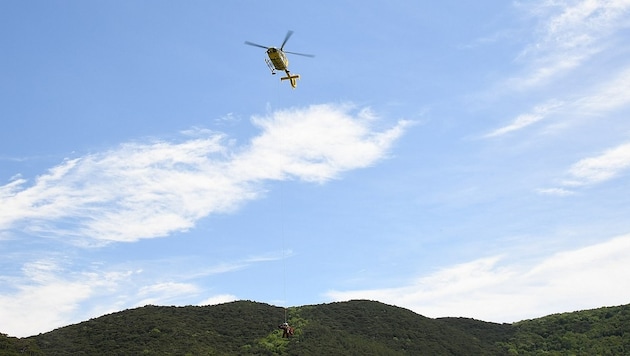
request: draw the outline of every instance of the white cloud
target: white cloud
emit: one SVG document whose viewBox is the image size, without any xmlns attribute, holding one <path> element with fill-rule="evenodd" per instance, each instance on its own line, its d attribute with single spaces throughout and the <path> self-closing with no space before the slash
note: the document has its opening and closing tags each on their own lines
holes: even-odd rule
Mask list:
<svg viewBox="0 0 630 356">
<path fill-rule="evenodd" d="M 150 305 L 207 305 L 218 304 L 236 300 L 235 296 L 228 294 L 221 294 L 206 298 L 200 302 L 196 302 L 204 292 L 198 283 L 203 278 L 214 275 L 233 272 L 237 270 L 248 268 L 255 264 L 278 260 L 281 257 L 261 255 L 230 263 L 222 263 L 206 268 L 187 270 L 183 273 L 173 269 L 166 272 L 156 270 L 155 266 L 147 265 L 147 272 L 141 269 L 127 270 L 104 270 L 100 264 L 94 264 L 87 268 L 77 268 L 64 258 L 54 257 L 25 263 L 18 274 L 12 276 L 6 273 L 0 277 L 2 293 L 0 295 L 0 332 L 19 337 L 25 337 L 128 308 Z"/>
<path fill-rule="evenodd" d="M 220 295 L 216 295 L 208 298 L 198 303 L 199 306 L 216 305 L 230 302 L 235 301 L 238 299 L 236 296 L 229 294 L 222 294 Z"/>
<path fill-rule="evenodd" d="M 509 124 L 494 130 L 482 137 L 491 138 L 497 137 L 526 128 L 545 119 L 553 113 L 567 121 L 560 124 L 557 122 L 546 127 L 565 128 L 573 121 L 579 121 L 577 119 L 593 115 L 600 116 L 610 112 L 624 107 L 630 104 L 630 68 L 626 68 L 611 75 L 612 80 L 608 78 L 601 84 L 596 86 L 576 99 L 568 99 L 562 100 L 552 99 L 543 104 L 535 106 L 531 111 L 519 115 Z"/>
<path fill-rule="evenodd" d="M 324 182 L 337 177 L 345 171 L 369 166 L 384 158 L 392 144 L 404 131 L 409 122 L 401 121 L 391 128 L 381 132 L 373 130 L 374 118 L 366 109 L 355 114 L 350 106 L 314 105 L 306 108 L 278 111 L 267 116 L 254 118 L 253 123 L 263 131 L 247 147 L 234 147 L 225 144 L 225 135 L 213 132 L 198 132 L 206 135 L 179 142 L 128 143 L 112 150 L 65 161 L 42 175 L 29 187 L 25 179 L 19 178 L 0 188 L 0 230 L 24 229 L 38 235 L 62 236 L 83 241 L 134 241 L 139 239 L 165 236 L 175 231 L 184 231 L 193 227 L 196 221 L 210 214 L 232 211 L 245 202 L 259 197 L 262 181 L 295 178 L 310 182 Z"/>
<path fill-rule="evenodd" d="M 523 3 L 522 6 L 530 7 L 532 14 L 540 19 L 541 23 L 536 41 L 527 47 L 519 59 L 530 59 L 531 66 L 525 75 L 512 81 L 518 87 L 530 87 L 545 83 L 558 75 L 566 73 L 578 67 L 589 58 L 605 49 L 606 39 L 619 30 L 628 27 L 629 23 L 626 16 L 630 7 L 630 0 L 566 0 L 564 1 L 545 1 L 534 3 Z"/>
<path fill-rule="evenodd" d="M 296 177 L 302 180 L 321 183 L 334 178 L 341 172 L 370 166 L 385 155 L 387 149 L 403 132 L 410 122 L 401 121 L 394 128 L 381 132 L 373 132 L 369 124 L 375 119 L 369 110 L 362 110 L 354 117 L 347 114 L 348 107 L 336 107 L 329 105 L 316 105 L 304 110 L 291 109 L 277 112 L 271 117 L 257 117 L 253 119 L 254 124 L 263 130 L 263 134 L 253 139 L 250 147 L 244 152 L 234 157 L 232 162 L 231 173 L 246 181 L 254 181 L 266 179 L 285 179 L 289 177 Z"/>
<path fill-rule="evenodd" d="M 141 287 L 137 295 L 143 299 L 136 303 L 136 306 L 154 305 L 168 305 L 174 300 L 176 300 L 184 296 L 189 297 L 198 294 L 199 288 L 195 285 L 190 283 L 168 282 L 163 282 Z"/>
<path fill-rule="evenodd" d="M 76 321 L 76 316 L 79 312 L 82 303 L 93 296 L 100 290 L 111 290 L 120 282 L 128 278 L 131 272 L 84 273 L 73 273 L 66 270 L 56 261 L 49 259 L 35 261 L 24 265 L 22 269 L 22 276 L 9 278 L 11 290 L 0 295 L 0 330 L 14 336 L 24 337 L 63 326 Z"/>
<path fill-rule="evenodd" d="M 228 113 L 228 114 L 220 118 L 214 120 L 215 125 L 231 125 L 240 122 L 241 120 L 240 118 L 236 116 L 232 113 Z"/>
<path fill-rule="evenodd" d="M 560 101 L 553 100 L 549 102 L 535 107 L 534 108 L 531 113 L 522 114 L 517 117 L 513 122 L 506 126 L 496 129 L 483 137 L 490 138 L 499 136 L 522 129 L 543 119 L 548 115 L 556 110 L 563 105 Z"/>
<path fill-rule="evenodd" d="M 501 41 L 508 39 L 514 38 L 517 34 L 512 30 L 508 30 L 502 29 L 492 34 L 480 37 L 473 40 L 465 44 L 459 45 L 458 44 L 458 48 L 463 50 L 476 49 L 480 47 L 484 47 L 495 43 Z"/>
<path fill-rule="evenodd" d="M 542 189 L 537 189 L 537 193 L 545 195 L 562 196 L 567 196 L 575 194 L 575 192 L 567 189 L 561 188 L 540 188 Z"/>
<path fill-rule="evenodd" d="M 582 159 L 570 167 L 569 172 L 572 178 L 564 183 L 571 186 L 600 183 L 607 180 L 614 178 L 630 167 L 630 143 L 626 143 L 608 150 L 598 156 Z"/>
<path fill-rule="evenodd" d="M 460 316 L 496 322 L 511 322 L 542 316 L 560 311 L 571 311 L 608 305 L 628 304 L 627 293 L 630 288 L 630 282 L 626 275 L 630 267 L 630 235 L 624 235 L 602 243 L 578 249 L 555 253 L 534 264 L 509 260 L 510 256 L 485 258 L 446 268 L 419 279 L 407 286 L 378 290 L 332 291 L 327 294 L 334 301 L 354 299 L 372 299 L 408 308 L 420 314 L 431 317 Z"/>
<path fill-rule="evenodd" d="M 630 104 L 630 80 L 630 68 L 626 68 L 620 72 L 614 74 L 613 79 L 602 85 L 594 91 L 594 93 L 578 100 L 575 105 L 578 111 L 582 112 L 599 114 L 599 113 L 617 109 Z"/>
<path fill-rule="evenodd" d="M 255 256 L 240 260 L 237 260 L 229 262 L 221 262 L 194 272 L 186 271 L 186 277 L 182 276 L 181 278 L 198 278 L 220 274 L 232 272 L 248 268 L 254 264 L 277 261 L 290 256 L 292 251 L 287 251 L 284 256 L 278 254 L 274 254 Z"/>
</svg>

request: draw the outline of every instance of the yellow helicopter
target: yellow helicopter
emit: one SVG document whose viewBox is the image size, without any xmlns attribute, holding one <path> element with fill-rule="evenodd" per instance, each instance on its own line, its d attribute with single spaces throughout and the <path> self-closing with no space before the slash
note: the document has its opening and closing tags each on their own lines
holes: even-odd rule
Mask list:
<svg viewBox="0 0 630 356">
<path fill-rule="evenodd" d="M 281 80 L 289 80 L 293 89 L 297 87 L 297 79 L 300 78 L 299 74 L 290 74 L 288 67 L 289 63 L 285 53 L 309 57 L 314 57 L 314 55 L 284 51 L 284 46 L 292 35 L 294 31 L 288 31 L 280 48 L 273 47 L 269 47 L 246 41 L 245 44 L 266 49 L 266 52 L 269 58 L 265 58 L 265 61 L 274 76 L 277 70 L 286 72 L 287 77 L 281 77 Z"/>
</svg>

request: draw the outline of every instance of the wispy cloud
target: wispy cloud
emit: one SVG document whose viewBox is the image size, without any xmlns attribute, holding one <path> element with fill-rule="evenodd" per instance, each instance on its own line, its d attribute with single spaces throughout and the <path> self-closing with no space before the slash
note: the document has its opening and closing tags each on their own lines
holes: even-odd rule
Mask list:
<svg viewBox="0 0 630 356">
<path fill-rule="evenodd" d="M 554 98 L 536 106 L 532 110 L 518 115 L 508 124 L 486 134 L 484 138 L 494 138 L 526 128 L 547 118 L 551 114 L 556 113 L 566 117 L 565 121 L 552 128 L 566 127 L 568 120 L 588 114 L 597 115 L 620 108 L 630 103 L 630 98 L 627 94 L 630 89 L 630 69 L 620 69 L 619 65 L 626 66 L 625 61 L 607 67 L 605 72 L 600 75 L 593 75 L 592 68 L 586 73 L 577 71 L 588 61 L 605 51 L 606 57 L 614 57 L 619 51 L 615 48 L 625 36 L 624 30 L 630 27 L 630 0 L 560 0 L 517 3 L 518 7 L 528 11 L 538 23 L 529 44 L 523 49 L 517 58 L 517 62 L 524 66 L 519 75 L 508 80 L 509 89 L 536 91 L 543 89 L 560 86 L 563 98 L 558 97 L 557 90 Z M 586 75 L 588 80 L 580 80 L 579 85 L 575 85 L 575 77 L 569 83 L 566 79 L 569 72 L 579 76 Z M 593 85 L 593 78 L 604 78 L 604 83 L 600 85 Z"/>
<path fill-rule="evenodd" d="M 232 113 L 228 113 L 228 114 L 220 118 L 214 120 L 215 125 L 217 125 L 222 126 L 233 125 L 241 121 L 241 119 L 237 116 Z"/>
<path fill-rule="evenodd" d="M 80 273 L 68 271 L 61 263 L 54 259 L 42 259 L 24 264 L 21 276 L 13 276 L 5 287 L 10 287 L 10 291 L 6 291 L 0 295 L 0 329 L 16 336 L 27 336 L 78 321 L 76 317 L 79 313 L 81 317 L 91 313 L 84 311 L 79 312 L 82 302 L 100 292 L 105 293 L 113 289 L 130 276 L 133 272 L 111 272 L 97 273 L 89 271 Z"/>
<path fill-rule="evenodd" d="M 185 276 L 179 276 L 179 279 L 195 279 L 210 276 L 232 272 L 248 268 L 255 264 L 276 261 L 290 257 L 293 253 L 290 251 L 286 251 L 281 253 L 263 255 L 250 257 L 243 259 L 227 262 L 221 262 L 211 266 L 194 271 L 187 270 Z"/>
<path fill-rule="evenodd" d="M 574 105 L 578 112 L 599 114 L 624 107 L 630 104 L 630 73 L 630 67 L 613 74 L 613 78 L 602 84 L 593 90 L 593 92 L 577 100 Z"/>
<path fill-rule="evenodd" d="M 172 305 L 191 304 L 206 305 L 222 303 L 237 300 L 236 296 L 229 294 L 218 294 L 210 297 L 200 281 L 209 276 L 230 273 L 270 261 L 279 260 L 278 256 L 256 256 L 233 262 L 218 263 L 206 268 L 188 270 L 183 274 L 175 270 L 156 272 L 155 261 L 134 262 L 135 268 L 113 266 L 108 269 L 98 264 L 86 267 L 78 267 L 65 257 L 54 256 L 24 263 L 18 274 L 1 276 L 2 290 L 0 297 L 0 330 L 13 336 L 25 337 L 123 309 L 151 304 L 156 305 Z M 154 273 L 159 273 L 159 278 L 155 278 Z M 143 265 L 148 268 L 137 268 Z"/>
<path fill-rule="evenodd" d="M 538 193 L 546 195 L 567 196 L 575 194 L 575 189 L 581 187 L 603 183 L 609 180 L 617 178 L 630 168 L 630 143 L 624 143 L 607 150 L 598 155 L 582 159 L 578 161 L 569 167 L 566 173 L 567 178 L 561 181 L 557 187 L 546 188 L 537 190 Z"/>
<path fill-rule="evenodd" d="M 563 188 L 559 188 L 555 187 L 557 188 L 541 188 L 536 190 L 539 194 L 557 196 L 567 196 L 575 194 L 575 192 L 574 191 Z"/>
<path fill-rule="evenodd" d="M 219 294 L 221 295 L 216 295 L 203 300 L 203 301 L 197 304 L 200 306 L 213 305 L 226 303 L 234 301 L 238 299 L 236 296 L 229 294 Z"/>
<path fill-rule="evenodd" d="M 535 41 L 522 52 L 519 58 L 531 64 L 528 70 L 523 76 L 513 79 L 513 84 L 517 87 L 530 87 L 545 83 L 560 74 L 564 74 L 580 66 L 589 58 L 605 49 L 606 39 L 617 31 L 630 25 L 626 16 L 630 8 L 630 1 L 624 0 L 610 0 L 606 1 L 588 0 L 565 0 L 563 1 L 545 1 L 520 5 L 530 8 L 532 14 L 540 19 L 541 24 Z"/>
<path fill-rule="evenodd" d="M 492 34 L 480 37 L 473 40 L 467 43 L 459 45 L 458 48 L 464 50 L 477 49 L 475 48 L 483 47 L 508 39 L 515 37 L 516 35 L 515 31 L 511 30 L 507 30 L 503 29 Z"/>
<path fill-rule="evenodd" d="M 354 111 L 351 106 L 315 105 L 305 108 L 278 111 L 267 116 L 253 118 L 253 122 L 262 132 L 247 145 L 240 147 L 230 144 L 222 133 L 199 131 L 202 136 L 179 142 L 128 143 L 109 151 L 67 160 L 37 178 L 30 187 L 25 178 L 18 178 L 0 188 L 0 231 L 24 229 L 35 235 L 63 236 L 83 241 L 131 241 L 162 236 L 192 228 L 197 220 L 214 213 L 230 212 L 245 202 L 260 197 L 263 182 L 267 180 L 297 179 L 322 183 L 336 178 L 344 171 L 370 166 L 387 155 L 389 148 L 404 131 L 409 122 L 399 121 L 394 127 L 381 131 L 374 131 L 373 125 L 377 120 L 366 110 Z"/>
<path fill-rule="evenodd" d="M 373 299 L 398 305 L 404 305 L 421 314 L 430 317 L 463 316 L 497 322 L 512 322 L 545 315 L 563 310 L 568 311 L 627 303 L 627 292 L 630 288 L 630 281 L 625 277 L 626 271 L 630 270 L 630 260 L 626 258 L 630 252 L 630 234 L 598 244 L 578 249 L 555 253 L 533 264 L 509 260 L 510 256 L 498 256 L 480 259 L 446 268 L 429 275 L 422 277 L 406 286 L 378 290 L 332 291 L 327 294 L 330 299 L 337 301 L 361 298 Z"/>
<path fill-rule="evenodd" d="M 200 291 L 197 285 L 191 283 L 169 282 L 163 282 L 141 287 L 137 294 L 141 297 L 141 300 L 135 304 L 138 306 L 143 306 L 151 304 L 153 305 L 158 304 L 169 304 L 174 300 L 178 299 L 184 296 L 197 295 Z"/>
<path fill-rule="evenodd" d="M 548 115 L 552 113 L 564 104 L 556 100 L 549 101 L 550 102 L 534 107 L 532 111 L 529 113 L 522 114 L 517 117 L 508 125 L 494 130 L 483 137 L 490 138 L 501 136 L 511 132 L 518 131 L 544 119 Z"/>
<path fill-rule="evenodd" d="M 579 161 L 570 167 L 569 172 L 571 179 L 565 182 L 566 185 L 573 186 L 585 185 L 599 183 L 616 177 L 629 168 L 630 168 L 630 143 L 626 143 L 610 149 L 597 156 L 583 159 Z"/>
<path fill-rule="evenodd" d="M 540 122 L 552 116 L 554 120 L 540 131 L 548 132 L 571 127 L 578 123 L 583 123 L 585 118 L 600 117 L 613 113 L 630 105 L 630 68 L 626 68 L 603 79 L 601 83 L 580 94 L 576 99 L 576 94 L 568 95 L 563 100 L 553 99 L 549 100 L 545 103 L 536 106 L 530 111 L 519 115 L 508 124 L 493 130 L 482 137 L 484 138 L 494 138 L 518 131 Z M 614 115 L 610 120 L 615 119 Z"/>
</svg>

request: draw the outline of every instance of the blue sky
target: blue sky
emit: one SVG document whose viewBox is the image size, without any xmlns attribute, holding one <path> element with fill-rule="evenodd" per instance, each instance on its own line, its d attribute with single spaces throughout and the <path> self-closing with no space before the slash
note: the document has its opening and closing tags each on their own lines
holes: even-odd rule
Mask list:
<svg viewBox="0 0 630 356">
<path fill-rule="evenodd" d="M 0 4 L 0 118 L 0 332 L 15 336 L 28 336 L 116 311 L 146 305 L 203 305 L 246 299 L 287 307 L 363 298 L 401 306 L 430 317 L 461 316 L 506 323 L 553 313 L 630 303 L 630 180 L 630 1 L 529 1 L 428 2 L 324 1 L 302 4 L 294 2 L 204 1 L 5 1 Z M 244 45 L 244 40 L 278 47 L 288 30 L 296 31 L 284 49 L 317 55 L 313 58 L 290 56 L 290 70 L 302 76 L 295 91 L 266 69 L 264 49 Z"/>
</svg>

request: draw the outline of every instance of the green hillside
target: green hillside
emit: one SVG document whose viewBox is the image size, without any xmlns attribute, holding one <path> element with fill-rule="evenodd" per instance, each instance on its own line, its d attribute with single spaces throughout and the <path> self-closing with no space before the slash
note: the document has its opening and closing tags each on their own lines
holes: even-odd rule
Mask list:
<svg viewBox="0 0 630 356">
<path fill-rule="evenodd" d="M 294 310 L 303 324 L 301 336 L 298 341 L 289 344 L 288 351 L 295 355 L 319 355 L 328 354 L 341 355 L 430 355 L 497 354 L 500 349 L 494 345 L 462 329 L 451 326 L 448 322 L 441 322 L 414 313 L 406 309 L 391 306 L 376 302 L 359 300 L 349 302 L 300 307 Z M 493 326 L 498 325 L 476 321 L 476 323 Z"/>
<path fill-rule="evenodd" d="M 514 355 L 539 355 L 543 353 L 547 355 L 630 355 L 630 305 L 602 308 L 591 310 L 568 313 L 556 314 L 537 319 L 523 321 L 513 324 L 514 336 L 503 344 L 504 348 Z"/>
<path fill-rule="evenodd" d="M 630 355 L 630 305 L 559 314 L 512 324 L 498 324 L 463 318 L 427 318 L 405 309 L 373 301 L 355 300 L 355 301 L 296 307 L 288 309 L 289 323 L 297 329 L 295 335 L 289 339 L 283 339 L 277 325 L 284 321 L 284 310 L 279 307 L 248 301 L 241 301 L 206 307 L 187 306 L 183 307 L 147 306 L 111 314 L 28 338 L 19 339 L 0 334 L 0 355 L 446 355 Z"/>
</svg>

